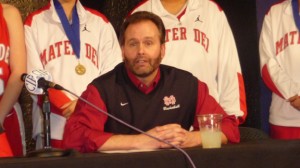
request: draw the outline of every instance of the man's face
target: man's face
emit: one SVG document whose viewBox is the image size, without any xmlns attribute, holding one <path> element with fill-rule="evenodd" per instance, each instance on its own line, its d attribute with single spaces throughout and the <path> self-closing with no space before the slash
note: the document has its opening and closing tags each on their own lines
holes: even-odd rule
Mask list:
<svg viewBox="0 0 300 168">
<path fill-rule="evenodd" d="M 123 47 L 122 45 L 122 51 L 123 59 L 127 68 L 134 74 L 138 77 L 144 78 L 149 76 L 155 73 L 165 53 L 165 45 L 160 43 L 160 36 L 159 31 L 155 24 L 150 21 L 143 21 L 141 22 L 135 23 L 128 26 L 125 32 L 125 42 Z"/>
</svg>

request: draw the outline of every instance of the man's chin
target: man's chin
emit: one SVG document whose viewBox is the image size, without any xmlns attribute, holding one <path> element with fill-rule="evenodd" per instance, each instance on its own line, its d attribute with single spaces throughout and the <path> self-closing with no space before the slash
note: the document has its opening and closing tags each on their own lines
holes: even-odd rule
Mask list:
<svg viewBox="0 0 300 168">
<path fill-rule="evenodd" d="M 141 77 L 145 77 L 149 76 L 152 72 L 151 70 L 144 68 L 140 68 L 137 70 L 138 69 L 134 70 L 133 74 L 134 73 L 136 76 Z"/>
<path fill-rule="evenodd" d="M 148 72 L 136 72 L 138 73 L 133 73 L 138 77 L 139 77 L 143 78 L 148 76 L 151 74 Z"/>
</svg>

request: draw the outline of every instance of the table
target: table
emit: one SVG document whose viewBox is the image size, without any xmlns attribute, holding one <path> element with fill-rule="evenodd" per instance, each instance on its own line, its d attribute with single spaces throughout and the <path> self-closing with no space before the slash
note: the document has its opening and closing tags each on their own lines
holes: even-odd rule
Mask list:
<svg viewBox="0 0 300 168">
<path fill-rule="evenodd" d="M 290 141 L 268 139 L 248 142 L 243 142 L 239 144 L 230 144 L 224 145 L 219 149 L 203 149 L 200 147 L 187 148 L 185 150 L 193 160 L 197 168 L 220 168 L 218 167 L 238 168 L 296 168 L 300 167 L 300 140 L 288 140 Z M 82 167 L 87 168 L 138 168 L 189 168 L 191 167 L 184 155 L 178 151 L 173 149 L 171 150 L 163 150 L 148 152 L 126 153 L 115 153 L 111 154 L 103 153 L 74 154 L 70 156 L 62 157 L 57 157 L 39 158 L 35 157 L 27 158 L 4 158 L 0 159 L 0 168 L 80 168 Z"/>
</svg>

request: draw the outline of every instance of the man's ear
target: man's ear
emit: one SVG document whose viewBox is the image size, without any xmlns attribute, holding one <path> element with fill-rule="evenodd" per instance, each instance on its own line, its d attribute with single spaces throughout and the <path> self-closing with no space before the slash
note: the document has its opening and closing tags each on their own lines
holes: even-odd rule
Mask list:
<svg viewBox="0 0 300 168">
<path fill-rule="evenodd" d="M 161 58 L 163 59 L 165 55 L 166 46 L 164 42 L 162 45 L 161 43 Z"/>
<path fill-rule="evenodd" d="M 124 59 L 124 54 L 125 56 L 124 51 L 124 46 L 121 46 L 121 52 L 123 61 Z"/>
</svg>

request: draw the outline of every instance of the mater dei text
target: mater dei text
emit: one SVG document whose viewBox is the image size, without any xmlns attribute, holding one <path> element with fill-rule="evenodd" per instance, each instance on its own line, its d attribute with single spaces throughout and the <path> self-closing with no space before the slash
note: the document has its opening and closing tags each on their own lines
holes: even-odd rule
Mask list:
<svg viewBox="0 0 300 168">
<path fill-rule="evenodd" d="M 300 33 L 297 31 L 292 31 L 290 32 L 289 32 L 283 35 L 284 36 L 279 39 L 279 40 L 275 42 L 276 50 L 276 55 L 277 55 L 289 46 L 292 45 L 300 44 Z"/>
<path fill-rule="evenodd" d="M 172 41 L 187 40 L 187 32 L 186 27 L 180 27 L 178 28 L 166 29 L 166 42 Z M 207 52 L 208 52 L 209 44 L 209 39 L 205 33 L 197 29 L 193 29 L 194 40 L 195 42 L 200 44 L 205 50 Z"/>
<path fill-rule="evenodd" d="M 66 40 L 67 41 L 63 41 L 57 42 L 49 46 L 49 48 L 44 50 L 43 51 L 40 55 L 41 63 L 42 61 L 43 66 L 46 66 L 49 62 L 58 58 L 62 56 L 75 56 L 75 54 L 72 48 L 70 41 Z M 89 44 L 85 43 L 85 49 L 84 47 L 85 54 L 83 55 L 87 58 L 99 69 L 98 60 L 99 59 L 95 48 L 94 48 Z"/>
</svg>

